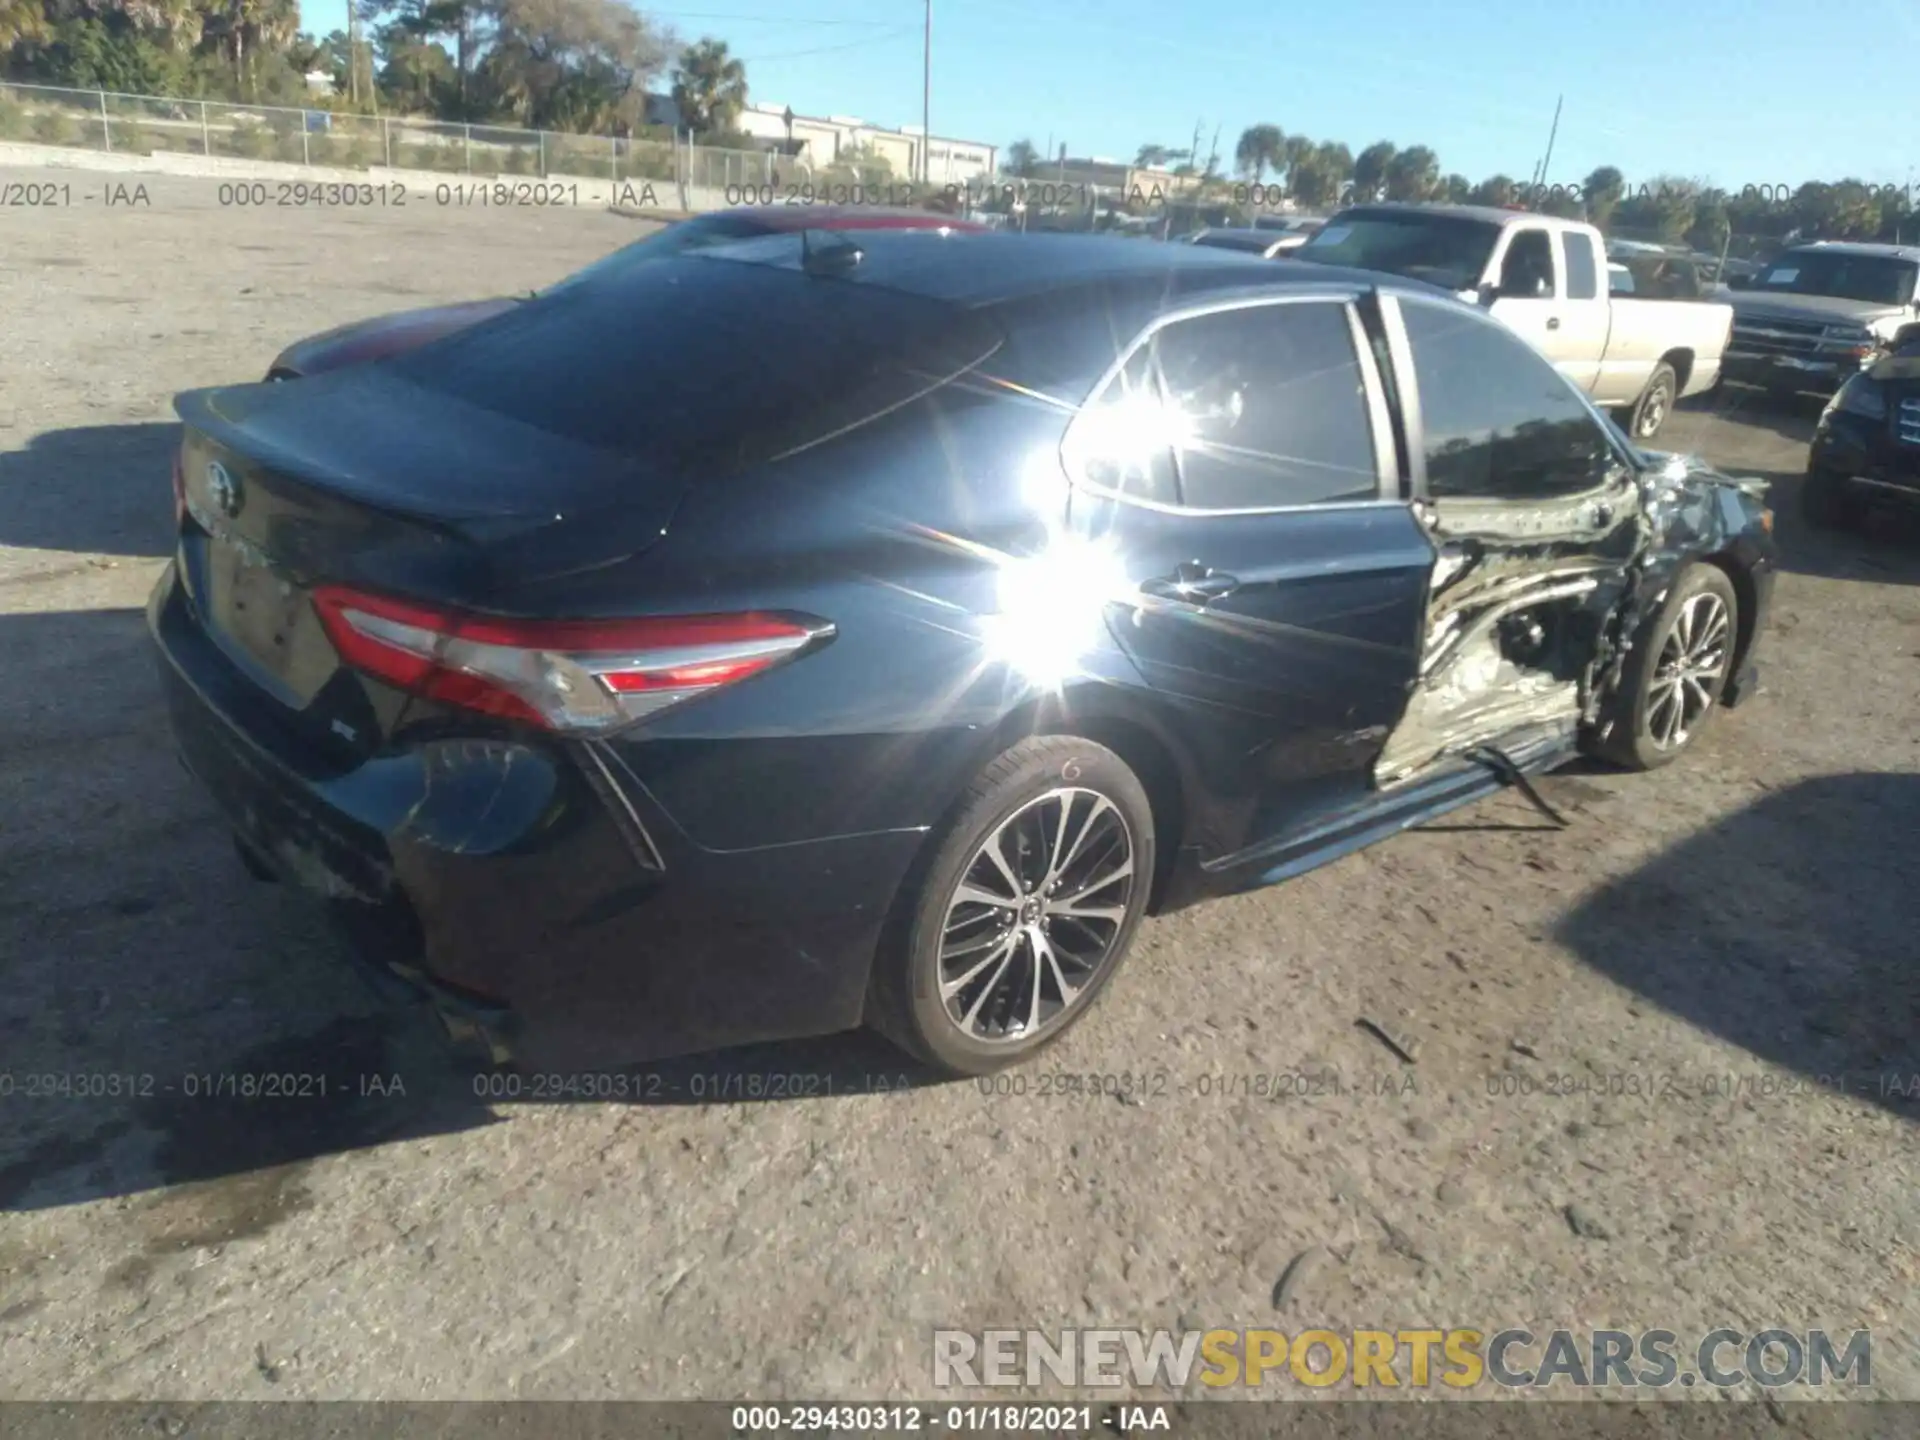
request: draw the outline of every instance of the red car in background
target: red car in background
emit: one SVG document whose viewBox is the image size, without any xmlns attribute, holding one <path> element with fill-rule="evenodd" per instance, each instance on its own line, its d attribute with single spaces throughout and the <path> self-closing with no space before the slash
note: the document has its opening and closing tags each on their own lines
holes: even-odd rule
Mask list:
<svg viewBox="0 0 1920 1440">
<path fill-rule="evenodd" d="M 863 206 L 771 205 L 712 212 L 677 222 L 602 259 L 578 274 L 598 273 L 602 268 L 667 256 L 730 241 L 803 230 L 888 230 L 917 229 L 980 232 L 988 227 L 934 211 Z M 290 380 L 405 352 L 498 315 L 527 297 L 500 297 L 393 313 L 354 322 L 299 340 L 282 351 L 268 370 L 267 380 Z"/>
</svg>

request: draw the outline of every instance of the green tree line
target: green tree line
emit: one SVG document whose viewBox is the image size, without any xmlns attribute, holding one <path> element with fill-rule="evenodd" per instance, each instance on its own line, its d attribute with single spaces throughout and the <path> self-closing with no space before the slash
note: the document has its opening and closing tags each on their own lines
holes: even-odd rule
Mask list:
<svg viewBox="0 0 1920 1440">
<path fill-rule="evenodd" d="M 718 39 L 683 47 L 672 33 L 618 0 L 351 0 L 350 29 L 319 37 L 299 31 L 298 0 L 0 0 L 0 76 L 17 82 L 160 96 L 295 105 L 590 133 L 632 134 L 646 125 L 646 91 L 666 77 L 690 127 L 713 142 L 727 136 L 747 97 L 745 69 Z M 330 76 L 334 93 L 322 103 L 313 97 L 305 77 L 316 70 Z"/>
<path fill-rule="evenodd" d="M 1903 190 L 1856 180 L 1744 187 L 1739 193 L 1667 173 L 1630 185 L 1617 167 L 1602 165 L 1574 184 L 1534 185 L 1500 173 L 1477 181 L 1444 170 L 1436 151 L 1422 144 L 1403 148 L 1382 139 L 1355 153 L 1346 144 L 1287 133 L 1272 123 L 1245 128 L 1234 147 L 1231 174 L 1224 173 L 1219 154 L 1152 144 L 1140 146 L 1135 166 L 1162 168 L 1191 182 L 1198 197 L 1229 196 L 1249 183 L 1285 196 L 1306 211 L 1322 211 L 1361 199 L 1512 206 L 1589 221 L 1609 233 L 1682 244 L 1717 253 L 1729 240 L 1778 241 L 1787 237 L 1886 240 L 1920 237 L 1920 221 Z M 1042 176 L 1046 163 L 1027 139 L 1008 146 L 1004 165 L 1012 176 Z"/>
</svg>

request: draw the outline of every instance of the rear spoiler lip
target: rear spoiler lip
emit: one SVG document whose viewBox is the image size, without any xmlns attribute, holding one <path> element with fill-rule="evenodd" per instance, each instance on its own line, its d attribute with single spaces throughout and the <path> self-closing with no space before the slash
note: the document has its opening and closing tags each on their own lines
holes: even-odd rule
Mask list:
<svg viewBox="0 0 1920 1440">
<path fill-rule="evenodd" d="M 392 498 L 371 496 L 342 483 L 338 475 L 324 473 L 309 461 L 284 449 L 248 426 L 246 416 L 223 413 L 219 403 L 224 396 L 281 391 L 280 385 L 263 381 L 244 384 L 201 388 L 176 394 L 173 405 L 184 426 L 235 454 L 295 480 L 339 489 L 353 502 L 408 521 L 453 530 L 477 523 L 532 519 L 523 508 L 507 510 L 496 507 L 452 506 L 432 513 L 394 502 Z"/>
<path fill-rule="evenodd" d="M 285 386 L 263 381 L 178 392 L 172 405 L 187 430 L 242 458 L 292 480 L 337 494 L 348 502 L 461 543 L 480 546 L 492 552 L 494 585 L 506 594 L 625 563 L 672 532 L 694 487 L 683 486 L 662 512 L 622 507 L 617 498 L 555 514 L 551 507 L 444 507 L 431 511 L 368 493 L 303 459 L 283 451 L 248 426 L 246 416 L 222 412 L 221 397 L 270 393 L 281 404 L 287 399 Z M 605 543 L 585 550 L 553 533 L 562 526 L 591 528 Z M 550 539 L 560 541 L 560 554 L 546 553 Z"/>
</svg>

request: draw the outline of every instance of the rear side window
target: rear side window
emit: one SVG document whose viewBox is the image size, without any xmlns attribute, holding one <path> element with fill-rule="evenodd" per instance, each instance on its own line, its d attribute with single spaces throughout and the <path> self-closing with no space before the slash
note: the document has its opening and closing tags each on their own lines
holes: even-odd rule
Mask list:
<svg viewBox="0 0 1920 1440">
<path fill-rule="evenodd" d="M 1120 493 L 1203 511 L 1264 509 L 1376 498 L 1379 484 L 1364 380 L 1344 305 L 1328 301 L 1248 306 L 1182 320 L 1163 327 L 1132 356 L 1125 370 L 1090 407 L 1086 422 L 1090 435 L 1117 437 L 1121 443 L 1090 446 L 1089 480 Z"/>
<path fill-rule="evenodd" d="M 1567 298 L 1577 300 L 1598 298 L 1598 259 L 1596 246 L 1591 236 L 1579 231 L 1564 231 L 1562 235 L 1565 256 L 1567 283 Z"/>
<path fill-rule="evenodd" d="M 1546 500 L 1590 490 L 1602 483 L 1616 456 L 1602 424 L 1555 367 L 1512 331 L 1465 308 L 1408 299 L 1401 307 L 1413 356 L 1425 442 L 1428 490 L 1433 499 Z"/>
<path fill-rule="evenodd" d="M 761 461 L 869 420 L 981 361 L 997 347 L 1000 332 L 981 314 L 911 294 L 765 264 L 686 255 L 554 291 L 489 322 L 388 362 L 406 380 L 586 445 L 643 455 L 665 468 L 710 475 Z"/>
</svg>

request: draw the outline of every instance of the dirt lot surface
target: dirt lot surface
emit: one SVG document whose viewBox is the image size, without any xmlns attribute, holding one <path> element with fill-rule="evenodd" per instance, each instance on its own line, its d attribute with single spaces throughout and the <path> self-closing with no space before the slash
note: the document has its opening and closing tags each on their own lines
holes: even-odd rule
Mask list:
<svg viewBox="0 0 1920 1440">
<path fill-rule="evenodd" d="M 1582 769 L 1542 783 L 1569 829 L 1508 795 L 1285 886 L 1153 923 L 1100 1010 L 1042 1062 L 993 1086 L 925 1084 L 887 1047 L 858 1037 L 706 1058 L 676 1068 L 672 1104 L 484 1099 L 420 1019 L 382 1017 L 298 897 L 245 877 L 214 812 L 169 753 L 140 609 L 168 551 L 173 392 L 258 375 L 282 343 L 367 313 L 543 285 L 641 230 L 603 212 L 220 208 L 213 181 L 148 179 L 146 206 L 103 203 L 111 178 L 80 176 L 70 205 L 0 211 L 0 1267 L 0 1393 L 13 1398 L 927 1397 L 935 1326 L 1396 1326 L 1873 1329 L 1875 1392 L 1920 1400 L 1920 931 L 1920 546 L 1909 532 L 1839 539 L 1806 534 L 1792 505 L 1812 410 L 1688 412 L 1663 440 L 1774 479 L 1785 558 L 1759 698 L 1720 719 L 1696 754 L 1654 777 Z M 206 1076 L 326 1073 L 326 1100 L 208 1099 Z M 831 1097 L 714 1100 L 722 1077 L 804 1075 Z M 1279 1305 L 1275 1284 L 1298 1255 L 1320 1248 Z M 1414 1049 L 1406 1064 L 1357 1022 L 1366 1018 Z"/>
</svg>

